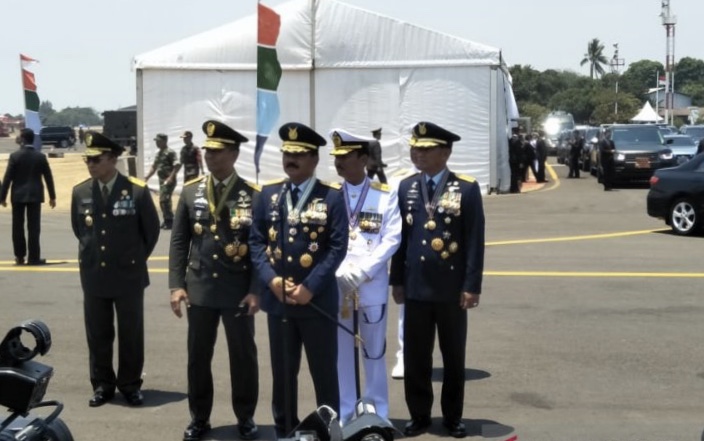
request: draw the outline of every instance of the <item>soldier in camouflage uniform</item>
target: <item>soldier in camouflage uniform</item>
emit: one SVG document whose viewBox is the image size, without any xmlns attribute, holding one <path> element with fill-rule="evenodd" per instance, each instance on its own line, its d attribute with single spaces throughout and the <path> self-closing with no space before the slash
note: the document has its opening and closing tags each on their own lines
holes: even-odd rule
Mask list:
<svg viewBox="0 0 704 441">
<path fill-rule="evenodd" d="M 180 151 L 180 163 L 184 170 L 184 183 L 188 182 L 198 177 L 203 169 L 203 165 L 201 153 L 199 147 L 193 144 L 192 139 L 193 136 L 191 131 L 185 131 L 181 137 L 183 140 L 184 144 Z"/>
<path fill-rule="evenodd" d="M 158 133 L 154 139 L 159 149 L 151 169 L 145 178 L 146 182 L 156 173 L 158 177 L 160 186 L 159 191 L 159 200 L 163 218 L 162 229 L 170 230 L 172 228 L 173 220 L 172 194 L 176 185 L 176 179 L 180 166 L 175 151 L 168 148 L 168 138 L 166 134 Z"/>
</svg>

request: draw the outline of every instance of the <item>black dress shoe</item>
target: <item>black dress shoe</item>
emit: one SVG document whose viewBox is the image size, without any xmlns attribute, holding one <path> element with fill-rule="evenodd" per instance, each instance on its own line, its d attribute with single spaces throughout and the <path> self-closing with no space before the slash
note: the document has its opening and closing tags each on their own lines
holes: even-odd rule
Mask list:
<svg viewBox="0 0 704 441">
<path fill-rule="evenodd" d="M 453 421 L 449 420 L 444 420 L 443 425 L 448 431 L 450 435 L 455 438 L 462 438 L 466 437 L 466 428 L 464 424 L 461 420 L 457 420 Z"/>
<path fill-rule="evenodd" d="M 431 426 L 431 422 L 430 418 L 425 418 L 421 419 L 412 419 L 408 422 L 406 424 L 403 432 L 405 436 L 410 437 L 414 437 L 422 434 L 426 432 L 429 427 Z"/>
<path fill-rule="evenodd" d="M 25 261 L 23 257 L 16 257 L 15 260 L 15 265 L 19 266 L 20 265 L 24 265 L 25 263 Z"/>
<path fill-rule="evenodd" d="M 129 405 L 134 406 L 138 406 L 142 405 L 144 400 L 143 395 L 140 390 L 136 390 L 136 391 L 129 392 L 127 393 L 123 393 L 125 399 Z"/>
<path fill-rule="evenodd" d="M 45 265 L 46 263 L 46 259 L 45 259 L 41 258 L 43 259 L 29 260 L 27 263 L 27 265 L 37 266 L 38 265 Z"/>
<path fill-rule="evenodd" d="M 98 407 L 103 405 L 111 400 L 114 396 L 114 392 L 106 392 L 99 390 L 94 392 L 94 394 L 89 401 L 89 407 Z"/>
<path fill-rule="evenodd" d="M 253 440 L 258 438 L 258 428 L 253 419 L 249 418 L 249 419 L 242 421 L 238 423 L 238 431 L 241 439 L 246 440 Z"/>
<path fill-rule="evenodd" d="M 211 429 L 211 425 L 207 422 L 201 421 L 192 421 L 187 427 L 184 432 L 183 441 L 197 441 L 201 439 L 203 435 Z"/>
</svg>

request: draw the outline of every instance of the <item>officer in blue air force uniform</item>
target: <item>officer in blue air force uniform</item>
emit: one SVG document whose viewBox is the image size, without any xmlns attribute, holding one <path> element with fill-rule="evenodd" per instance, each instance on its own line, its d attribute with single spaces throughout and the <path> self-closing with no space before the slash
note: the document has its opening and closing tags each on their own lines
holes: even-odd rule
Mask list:
<svg viewBox="0 0 704 441">
<path fill-rule="evenodd" d="M 209 420 L 213 403 L 213 381 L 211 365 L 219 322 L 223 323 L 229 352 L 232 406 L 238 421 L 238 431 L 241 439 L 255 439 L 258 435 L 258 429 L 253 419 L 258 399 L 258 373 L 257 350 L 254 338 L 254 313 L 258 310 L 260 286 L 253 270 L 248 245 L 254 201 L 258 194 L 259 187 L 239 177 L 235 168 L 240 145 L 248 139 L 229 126 L 217 121 L 206 121 L 202 127 L 207 137 L 204 145 L 206 161 L 210 174 L 185 183 L 179 201 L 174 219 L 169 256 L 169 285 L 171 292 L 171 307 L 176 316 L 181 317 L 181 302 L 187 304 L 188 330 L 188 395 L 191 420 L 184 433 L 184 441 L 196 441 L 210 429 Z"/>
<path fill-rule="evenodd" d="M 264 285 L 261 306 L 268 315 L 268 322 L 273 380 L 272 408 L 276 431 L 279 436 L 285 436 L 287 413 L 293 426 L 298 425 L 297 408 L 297 378 L 303 346 L 306 352 L 309 367 L 315 390 L 317 405 L 328 405 L 339 411 L 339 397 L 337 371 L 337 338 L 335 318 L 338 312 L 338 291 L 335 272 L 345 256 L 348 243 L 348 226 L 344 203 L 339 187 L 316 179 L 314 173 L 319 160 L 318 148 L 326 144 L 326 140 L 310 128 L 300 123 L 286 123 L 280 129 L 284 170 L 289 178 L 265 185 L 254 209 L 254 221 L 250 237 L 252 260 Z M 284 338 L 288 339 L 289 373 L 284 370 Z M 287 391 L 291 399 L 291 407 L 286 410 L 285 399 Z M 285 392 L 286 375 L 289 379 L 290 389 Z M 313 304 L 329 317 L 324 316 L 309 304 Z M 288 316 L 288 322 L 283 322 L 284 310 Z"/>
<path fill-rule="evenodd" d="M 364 387 L 360 387 L 361 396 L 374 402 L 378 415 L 388 419 L 388 389 L 385 357 L 388 289 L 388 262 L 399 246 L 402 225 L 396 192 L 386 184 L 371 181 L 364 172 L 369 156 L 369 141 L 339 129 L 331 131 L 334 148 L 331 153 L 335 158 L 336 172 L 344 179 L 342 190 L 345 201 L 350 235 L 347 255 L 336 273 L 340 294 L 340 308 L 339 321 L 349 329 L 354 327 L 353 317 L 357 321 L 359 333 L 363 342 L 358 349 L 364 368 Z M 357 397 L 355 379 L 355 369 L 361 368 L 355 364 L 355 342 L 353 337 L 342 330 L 338 330 L 338 372 L 340 388 L 340 419 L 344 424 L 352 418 Z"/>
<path fill-rule="evenodd" d="M 89 353 L 90 378 L 93 388 L 93 395 L 89 402 L 90 407 L 98 407 L 113 399 L 117 387 L 130 405 L 141 405 L 143 401 L 141 389 L 144 358 L 144 290 L 149 284 L 147 261 L 159 238 L 159 219 L 149 191 L 144 182 L 121 174 L 116 167 L 118 157 L 123 151 L 122 147 L 101 134 L 88 131 L 85 137 L 86 147 L 84 158 L 91 178 L 73 187 L 71 207 L 71 223 L 74 234 L 79 241 L 79 264 L 81 284 L 84 294 L 84 316 Z M 113 367 L 113 345 L 115 337 L 115 316 L 117 323 L 118 351 L 119 355 L 117 375 Z"/>
<path fill-rule="evenodd" d="M 396 302 L 405 302 L 404 345 L 405 374 L 404 378 L 405 396 L 411 418 L 404 430 L 405 436 L 416 436 L 425 432 L 431 423 L 431 410 L 433 401 L 432 378 L 432 355 L 436 329 L 443 360 L 444 373 L 441 401 L 443 424 L 451 436 L 461 438 L 467 435 L 462 421 L 465 375 L 465 351 L 467 331 L 467 310 L 478 306 L 481 290 L 484 254 L 484 215 L 479 185 L 472 177 L 454 174 L 447 167 L 453 143 L 460 140 L 459 136 L 429 122 L 422 122 L 414 126 L 410 146 L 416 152 L 416 166 L 422 172 L 402 180 L 399 189 L 399 204 L 404 221 L 401 246 L 392 259 L 390 280 Z"/>
</svg>

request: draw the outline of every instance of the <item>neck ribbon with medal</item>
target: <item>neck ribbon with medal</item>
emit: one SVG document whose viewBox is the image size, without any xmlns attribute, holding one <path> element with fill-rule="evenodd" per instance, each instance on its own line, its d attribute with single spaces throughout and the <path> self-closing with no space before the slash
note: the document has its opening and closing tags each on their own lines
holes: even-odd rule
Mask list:
<svg viewBox="0 0 704 441">
<path fill-rule="evenodd" d="M 305 205 L 316 183 L 316 177 L 311 177 L 305 190 L 300 196 L 294 208 L 291 193 L 293 189 L 293 184 L 290 185 L 289 189 L 286 193 L 287 217 L 289 227 L 289 242 L 294 243 L 294 237 L 298 232 L 298 227 L 302 221 L 303 206 Z M 306 253 L 301 256 L 299 260 L 302 267 L 306 268 L 311 266 L 313 262 L 313 258 L 310 254 Z M 308 222 L 306 218 L 303 222 L 304 223 Z"/>
<path fill-rule="evenodd" d="M 357 237 L 355 230 L 359 222 L 359 215 L 364 204 L 366 197 L 371 186 L 371 182 L 369 178 L 365 178 L 360 197 L 359 198 L 352 211 L 350 207 L 350 198 L 347 183 L 345 182 L 343 186 L 343 192 L 345 200 L 345 206 L 348 218 L 349 226 L 349 237 L 354 241 Z"/>
<path fill-rule="evenodd" d="M 449 174 L 447 169 L 445 169 L 441 177 L 440 181 L 436 186 L 432 199 L 428 193 L 426 174 L 421 174 L 421 191 L 423 199 L 425 202 L 425 207 L 428 219 L 424 227 L 429 230 L 435 230 L 437 225 L 434 219 L 434 214 L 437 208 L 438 203 L 446 185 Z"/>
</svg>

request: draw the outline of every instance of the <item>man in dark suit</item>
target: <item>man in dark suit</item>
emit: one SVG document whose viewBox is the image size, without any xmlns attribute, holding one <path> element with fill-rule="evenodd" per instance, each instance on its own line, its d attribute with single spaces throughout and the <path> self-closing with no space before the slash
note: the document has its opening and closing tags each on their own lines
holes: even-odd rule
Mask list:
<svg viewBox="0 0 704 441">
<path fill-rule="evenodd" d="M 388 183 L 385 175 L 384 168 L 387 165 L 383 163 L 381 146 L 380 142 L 382 131 L 381 127 L 371 131 L 374 139 L 369 142 L 369 159 L 366 166 L 368 177 L 373 180 L 375 175 L 378 175 L 380 182 L 384 184 Z"/>
<path fill-rule="evenodd" d="M 467 435 L 462 419 L 465 379 L 465 358 L 467 327 L 467 310 L 478 306 L 481 290 L 484 253 L 484 215 L 479 185 L 472 177 L 452 173 L 447 167 L 453 143 L 460 140 L 459 136 L 429 122 L 422 122 L 414 126 L 410 145 L 413 150 L 417 150 L 416 165 L 421 172 L 403 180 L 399 188 L 399 204 L 404 221 L 401 246 L 392 259 L 390 277 L 394 299 L 398 303 L 405 303 L 404 342 L 405 374 L 404 378 L 405 396 L 411 419 L 406 425 L 404 432 L 407 437 L 423 434 L 431 424 L 431 410 L 433 401 L 432 376 L 432 356 L 436 329 L 443 360 L 444 370 L 441 403 L 444 425 L 451 436 L 461 438 Z"/>
<path fill-rule="evenodd" d="M 171 307 L 177 317 L 181 317 L 181 303 L 186 303 L 188 322 L 188 395 L 191 420 L 184 433 L 184 441 L 198 441 L 210 428 L 210 418 L 213 402 L 213 378 L 211 365 L 219 322 L 223 323 L 229 351 L 232 406 L 238 421 L 238 431 L 242 439 L 255 439 L 258 435 L 258 429 L 253 419 L 258 399 L 258 373 L 257 350 L 254 339 L 254 314 L 258 311 L 259 297 L 258 281 L 254 275 L 247 244 L 252 223 L 252 205 L 258 194 L 258 187 L 238 176 L 234 166 L 239 154 L 240 144 L 249 141 L 246 137 L 219 121 L 206 121 L 202 126 L 207 138 L 204 145 L 207 166 L 211 173 L 186 183 L 183 188 L 174 219 L 169 256 L 169 285 L 171 292 Z"/>
<path fill-rule="evenodd" d="M 317 406 L 328 405 L 339 413 L 339 396 L 337 370 L 337 337 L 336 318 L 338 311 L 338 290 L 335 272 L 345 256 L 348 243 L 348 222 L 342 195 L 337 186 L 320 181 L 313 176 L 319 160 L 318 148 L 326 144 L 325 139 L 310 128 L 300 123 L 286 123 L 278 131 L 282 140 L 283 164 L 288 179 L 265 185 L 254 209 L 254 222 L 250 237 L 252 259 L 260 279 L 266 286 L 262 295 L 262 309 L 267 312 L 273 380 L 272 410 L 277 436 L 282 437 L 299 422 L 297 414 L 297 375 L 304 346 L 315 390 Z"/>
<path fill-rule="evenodd" d="M 614 171 L 615 165 L 614 160 L 615 146 L 614 142 L 611 138 L 611 129 L 607 128 L 604 132 L 603 137 L 599 144 L 599 159 L 602 171 L 602 175 L 601 180 L 604 187 L 604 191 L 611 191 L 613 187 Z"/>
<path fill-rule="evenodd" d="M 157 242 L 159 234 L 159 221 L 157 212 L 149 191 L 144 182 L 121 174 L 116 168 L 118 156 L 124 151 L 122 147 L 99 133 L 88 131 L 85 137 L 86 148 L 84 156 L 91 178 L 73 187 L 71 210 L 72 230 L 79 241 L 79 263 L 81 284 L 84 292 L 84 315 L 89 353 L 90 378 L 94 393 L 88 404 L 92 407 L 100 406 L 113 399 L 116 388 L 123 394 L 128 404 L 135 406 L 143 404 L 141 389 L 144 358 L 144 315 L 143 310 L 144 290 L 149 284 L 147 261 Z M 118 367 L 116 376 L 113 368 L 114 318 L 116 314 L 118 331 Z"/>
<path fill-rule="evenodd" d="M 49 204 L 52 209 L 56 207 L 56 195 L 52 173 L 46 156 L 33 147 L 35 136 L 33 130 L 26 128 L 20 132 L 21 148 L 10 155 L 7 168 L 2 183 L 2 188 L 0 194 L 0 204 L 5 207 L 8 193 L 11 187 L 12 219 L 12 238 L 16 265 L 21 265 L 25 263 L 25 257 L 28 253 L 27 265 L 40 265 L 47 262 L 41 258 L 40 247 L 41 205 L 44 201 L 44 188 L 42 177 L 46 183 L 49 194 Z M 27 220 L 27 239 L 26 241 L 24 228 L 25 212 Z"/>
</svg>

